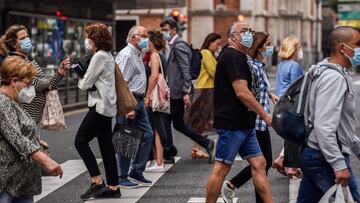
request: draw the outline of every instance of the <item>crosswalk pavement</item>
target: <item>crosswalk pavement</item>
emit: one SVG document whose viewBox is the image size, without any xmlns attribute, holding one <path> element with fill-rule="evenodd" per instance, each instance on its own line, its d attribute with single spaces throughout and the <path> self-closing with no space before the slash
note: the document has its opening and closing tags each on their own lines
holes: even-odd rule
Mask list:
<svg viewBox="0 0 360 203">
<path fill-rule="evenodd" d="M 63 176 L 60 180 L 58 177 L 42 177 L 42 192 L 41 194 L 34 197 L 34 201 L 36 202 L 48 195 L 52 192 L 66 184 L 68 182 L 72 180 L 83 173 L 87 170 L 82 160 L 78 159 L 79 160 L 69 160 L 60 165 L 62 166 L 63 172 Z M 102 162 L 101 158 L 96 160 L 98 164 Z"/>
<path fill-rule="evenodd" d="M 42 177 L 43 189 L 41 194 L 34 197 L 35 202 L 37 202 L 43 198 L 49 195 L 53 192 L 87 171 L 86 167 L 81 159 L 74 160 L 69 160 L 61 164 L 64 172 L 64 176 L 61 180 L 57 177 Z M 138 201 L 151 187 L 138 187 L 140 188 L 129 189 L 121 188 L 122 195 L 120 199 L 91 199 L 86 202 L 93 203 L 134 203 Z M 298 179 L 291 179 L 289 187 L 289 202 L 291 203 L 296 202 L 298 187 L 300 180 Z M 145 173 L 144 175 L 155 184 L 174 164 L 165 164 L 165 172 L 161 173 Z M 191 197 L 186 203 L 205 203 L 205 197 L 196 197 Z M 235 160 L 238 161 L 245 161 L 238 155 Z M 222 203 L 223 201 L 220 197 L 216 203 Z M 102 161 L 101 159 L 96 159 L 99 165 Z M 176 157 L 175 162 L 179 161 L 181 157 Z M 234 198 L 233 201 L 237 202 L 239 198 Z"/>
<path fill-rule="evenodd" d="M 34 201 L 36 202 L 58 189 L 64 185 L 77 177 L 88 170 L 86 168 L 81 158 L 76 160 L 69 160 L 61 164 L 64 174 L 60 180 L 58 177 L 42 177 L 42 193 L 34 197 Z M 130 189 L 121 188 L 121 192 L 122 194 L 121 198 L 116 200 L 116 203 L 134 203 L 140 199 L 151 187 L 138 187 L 140 188 Z M 175 164 L 165 164 L 165 172 L 161 173 L 144 173 L 147 179 L 151 180 L 154 184 Z M 100 199 L 91 199 L 86 202 L 97 203 L 106 203 L 115 202 L 114 199 L 106 199 L 108 200 Z M 175 163 L 179 161 L 181 157 L 175 157 Z M 102 162 L 101 158 L 96 160 L 98 164 Z"/>
<path fill-rule="evenodd" d="M 194 198 L 190 198 L 190 200 L 186 203 L 203 203 L 205 202 L 205 198 L 201 197 L 202 198 L 196 197 L 192 197 Z M 224 203 L 224 200 L 222 198 L 218 198 L 216 202 L 217 203 Z M 238 198 L 233 198 L 233 202 L 237 202 L 238 200 Z"/>
</svg>

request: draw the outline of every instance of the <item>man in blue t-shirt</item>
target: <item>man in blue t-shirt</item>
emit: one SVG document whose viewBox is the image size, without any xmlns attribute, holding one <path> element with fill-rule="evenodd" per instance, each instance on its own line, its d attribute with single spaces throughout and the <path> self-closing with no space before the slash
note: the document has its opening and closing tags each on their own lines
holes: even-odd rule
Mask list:
<svg viewBox="0 0 360 203">
<path fill-rule="evenodd" d="M 264 202 L 273 202 L 270 185 L 267 178 L 265 170 L 266 162 L 263 156 L 256 137 L 255 130 L 255 119 L 257 113 L 270 127 L 272 123 L 272 116 L 265 111 L 252 94 L 251 89 L 252 79 L 250 69 L 247 62 L 246 51 L 252 46 L 253 38 L 251 29 L 249 25 L 245 23 L 234 23 L 230 29 L 228 42 L 230 47 L 225 48 L 219 59 L 216 70 L 214 88 L 214 102 L 215 108 L 214 127 L 219 135 L 218 142 L 216 147 L 215 164 L 208 180 L 206 203 L 215 203 L 220 192 L 223 181 L 230 170 L 237 153 L 244 159 L 248 161 L 251 167 L 254 185 Z"/>
</svg>

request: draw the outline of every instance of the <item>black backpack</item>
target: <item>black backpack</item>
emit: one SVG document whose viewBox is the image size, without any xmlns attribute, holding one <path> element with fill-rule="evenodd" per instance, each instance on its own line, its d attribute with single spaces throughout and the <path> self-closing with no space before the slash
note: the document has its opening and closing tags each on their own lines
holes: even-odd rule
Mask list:
<svg viewBox="0 0 360 203">
<path fill-rule="evenodd" d="M 191 56 L 190 71 L 191 79 L 193 80 L 197 79 L 200 73 L 201 68 L 201 64 L 202 56 L 201 52 L 199 49 L 195 49 L 184 41 L 180 41 L 176 43 L 175 42 L 173 50 L 174 52 L 174 59 L 176 60 L 175 48 L 176 44 L 183 43 L 187 45 L 191 51 Z"/>
<path fill-rule="evenodd" d="M 309 102 L 309 94 L 312 83 L 314 79 L 313 72 L 319 66 L 313 65 L 310 70 L 292 84 L 289 87 L 276 104 L 274 108 L 272 126 L 276 133 L 283 138 L 283 139 L 299 145 L 303 145 L 307 140 L 308 136 L 313 128 L 312 125 L 309 125 L 309 110 L 308 106 Z M 333 64 L 325 63 L 320 64 L 320 66 L 325 66 L 329 68 L 339 72 L 343 75 Z"/>
</svg>

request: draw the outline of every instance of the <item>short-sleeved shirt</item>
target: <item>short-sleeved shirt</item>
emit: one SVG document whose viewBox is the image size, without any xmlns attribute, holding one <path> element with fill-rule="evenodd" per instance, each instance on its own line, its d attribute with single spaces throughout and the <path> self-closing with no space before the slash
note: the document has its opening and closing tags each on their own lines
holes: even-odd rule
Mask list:
<svg viewBox="0 0 360 203">
<path fill-rule="evenodd" d="M 230 47 L 224 50 L 217 64 L 215 77 L 214 92 L 215 117 L 214 120 L 214 128 L 232 130 L 247 130 L 255 127 L 255 122 L 256 114 L 248 109 L 237 96 L 231 82 L 238 80 L 246 80 L 250 91 L 252 87 L 252 75 L 248 64 L 246 55 Z"/>
</svg>

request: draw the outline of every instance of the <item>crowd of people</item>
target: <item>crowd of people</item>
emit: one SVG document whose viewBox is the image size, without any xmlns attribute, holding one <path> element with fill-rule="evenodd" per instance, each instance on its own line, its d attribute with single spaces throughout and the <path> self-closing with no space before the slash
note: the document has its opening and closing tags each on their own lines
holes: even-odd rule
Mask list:
<svg viewBox="0 0 360 203">
<path fill-rule="evenodd" d="M 331 55 L 317 64 L 313 74 L 309 105 L 309 122 L 312 128 L 306 143 L 299 145 L 285 140 L 283 149 L 274 162 L 269 129 L 272 125 L 271 102 L 276 104 L 292 83 L 303 76 L 305 70 L 298 63 L 303 57 L 300 40 L 292 35 L 282 41 L 279 53 L 280 61 L 277 67 L 275 94 L 270 92 L 271 87 L 265 67 L 266 58 L 273 58 L 274 50 L 270 34 L 262 31 L 255 31 L 245 22 L 235 22 L 229 29 L 226 40 L 216 33 L 208 33 L 200 49 L 201 59 L 198 65 L 198 73 L 194 75 L 196 51 L 178 35 L 177 24 L 173 19 L 165 19 L 156 30 L 148 30 L 142 26 L 134 26 L 128 31 L 127 44 L 114 58 L 112 54 L 113 39 L 106 25 L 97 22 L 86 26 L 84 46 L 92 56 L 86 71 L 79 81 L 78 87 L 88 92 L 88 111 L 77 131 L 74 144 L 90 175 L 90 188 L 79 197 L 83 200 L 94 198 L 121 198 L 120 188 L 150 187 L 153 183 L 143 172 L 165 172 L 165 163 L 174 163 L 177 150 L 173 141 L 171 126 L 194 142 L 191 158 L 208 159 L 209 164 L 215 162 L 209 177 L 206 192 L 206 202 L 214 203 L 220 194 L 226 203 L 231 203 L 237 189 L 252 179 L 255 187 L 256 202 L 274 202 L 267 173 L 272 166 L 285 176 L 302 177 L 297 203 L 317 203 L 327 190 L 336 183 L 349 187 L 355 201 L 360 202 L 356 178 L 352 172 L 349 157 L 352 150 L 360 159 L 360 140 L 355 134 L 355 94 L 348 71 L 352 67 L 360 64 L 360 32 L 352 27 L 337 27 L 331 33 L 328 43 L 331 49 Z M 0 84 L 0 202 L 33 202 L 33 196 L 41 193 L 41 175 L 43 170 L 53 176 L 62 176 L 63 172 L 60 165 L 43 152 L 38 127 L 45 104 L 46 92 L 56 88 L 70 67 L 70 59 L 65 59 L 60 65 L 54 76 L 48 79 L 36 62 L 29 59 L 32 44 L 25 26 L 13 24 L 0 39 Z M 144 132 L 136 156 L 131 158 L 114 150 L 112 138 L 112 120 L 115 116 L 116 123 L 124 125 L 131 123 Z M 118 66 L 128 87 L 137 102 L 136 108 L 125 115 L 117 115 L 117 96 L 115 70 Z M 95 157 L 88 143 L 96 137 L 104 164 L 106 181 L 102 177 Z M 238 153 L 249 165 L 229 180 L 225 180 Z M 167 101 L 160 107 L 154 104 L 154 89 L 161 87 Z M 217 142 L 206 135 L 213 130 L 217 135 Z M 326 68 L 333 63 L 339 71 Z"/>
</svg>

